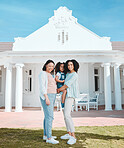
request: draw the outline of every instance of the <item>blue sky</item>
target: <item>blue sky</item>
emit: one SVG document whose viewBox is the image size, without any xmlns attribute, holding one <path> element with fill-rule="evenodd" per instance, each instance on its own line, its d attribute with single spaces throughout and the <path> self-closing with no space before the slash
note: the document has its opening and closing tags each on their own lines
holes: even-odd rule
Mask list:
<svg viewBox="0 0 124 148">
<path fill-rule="evenodd" d="M 48 23 L 48 19 L 54 15 L 53 11 L 57 9 L 61 6 L 65 6 L 69 9 L 72 10 L 72 15 L 78 19 L 78 23 L 79 23 L 95 33 L 100 36 L 109 36 L 111 37 L 111 41 L 124 41 L 124 0 L 0 0 L 0 42 L 9 42 L 14 41 L 14 37 L 25 37 L 27 36 L 41 27 L 47 23 Z"/>
</svg>

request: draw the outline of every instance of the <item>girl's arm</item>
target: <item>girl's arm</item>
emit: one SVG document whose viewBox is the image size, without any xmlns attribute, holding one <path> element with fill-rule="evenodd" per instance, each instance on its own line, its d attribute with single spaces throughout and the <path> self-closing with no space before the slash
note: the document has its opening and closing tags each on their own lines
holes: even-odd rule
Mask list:
<svg viewBox="0 0 124 148">
<path fill-rule="evenodd" d="M 56 82 L 64 83 L 66 81 L 64 80 L 62 81 L 58 79 L 58 76 L 56 76 L 55 79 Z"/>
</svg>

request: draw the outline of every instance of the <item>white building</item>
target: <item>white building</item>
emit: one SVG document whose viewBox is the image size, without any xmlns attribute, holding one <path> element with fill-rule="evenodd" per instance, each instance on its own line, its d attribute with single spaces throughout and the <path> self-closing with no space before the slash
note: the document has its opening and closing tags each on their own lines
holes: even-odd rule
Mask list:
<svg viewBox="0 0 124 148">
<path fill-rule="evenodd" d="M 42 67 L 46 60 L 51 59 L 56 62 L 60 61 L 64 62 L 69 59 L 76 59 L 80 63 L 79 76 L 79 84 L 81 93 L 88 93 L 92 96 L 97 90 L 100 94 L 99 105 L 105 105 L 105 110 L 112 110 L 112 104 L 115 104 L 115 110 L 121 110 L 124 103 L 124 50 L 124 42 L 111 42 L 109 37 L 101 37 L 97 35 L 83 26 L 78 23 L 76 18 L 72 16 L 72 11 L 67 9 L 66 7 L 61 7 L 54 11 L 54 15 L 50 18 L 48 23 L 28 36 L 24 38 L 20 37 L 16 38 L 14 43 L 0 43 L 0 103 L 0 107 L 5 107 L 5 112 L 11 112 L 12 106 L 15 107 L 15 111 L 18 112 L 22 111 L 22 107 L 39 107 L 41 106 L 39 98 L 39 88 L 38 75 Z"/>
</svg>

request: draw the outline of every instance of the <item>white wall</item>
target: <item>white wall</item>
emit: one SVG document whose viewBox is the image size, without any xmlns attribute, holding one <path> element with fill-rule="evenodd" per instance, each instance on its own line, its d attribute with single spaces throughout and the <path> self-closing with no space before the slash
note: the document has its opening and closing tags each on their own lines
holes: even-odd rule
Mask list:
<svg viewBox="0 0 124 148">
<path fill-rule="evenodd" d="M 27 69 L 27 67 L 32 69 L 33 71 L 33 92 L 28 94 L 23 92 L 23 107 L 40 107 L 41 105 L 39 97 L 39 81 L 38 76 L 40 72 L 40 70 L 42 66 L 42 64 L 25 64 L 24 70 L 26 67 Z"/>
<path fill-rule="evenodd" d="M 88 68 L 88 64 L 84 63 L 80 63 L 80 66 L 78 74 L 79 74 L 79 83 L 80 93 L 89 93 L 89 77 Z"/>
<path fill-rule="evenodd" d="M 94 75 L 94 68 L 98 68 L 99 70 L 99 78 L 100 84 L 99 89 L 100 87 L 99 94 L 99 103 L 100 105 L 104 105 L 105 104 L 104 95 L 104 81 L 103 68 L 102 69 L 101 64 L 89 64 L 88 68 L 89 78 L 89 95 L 93 97 L 95 96 L 95 90 Z"/>
</svg>

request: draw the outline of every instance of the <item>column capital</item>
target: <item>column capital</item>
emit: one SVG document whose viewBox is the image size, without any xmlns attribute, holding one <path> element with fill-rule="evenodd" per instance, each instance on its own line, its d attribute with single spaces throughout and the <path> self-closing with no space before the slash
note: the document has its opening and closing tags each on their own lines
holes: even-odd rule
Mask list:
<svg viewBox="0 0 124 148">
<path fill-rule="evenodd" d="M 120 67 L 121 63 L 112 63 L 111 66 L 114 67 Z"/>
<path fill-rule="evenodd" d="M 7 68 L 8 70 L 12 70 L 12 64 L 10 63 L 6 63 L 5 65 L 4 63 L 4 68 Z"/>
<path fill-rule="evenodd" d="M 20 67 L 20 68 L 24 67 L 24 64 L 22 63 L 16 63 L 15 66 L 16 68 Z"/>
<path fill-rule="evenodd" d="M 102 62 L 101 67 L 111 66 L 111 63 L 103 63 Z"/>
</svg>

